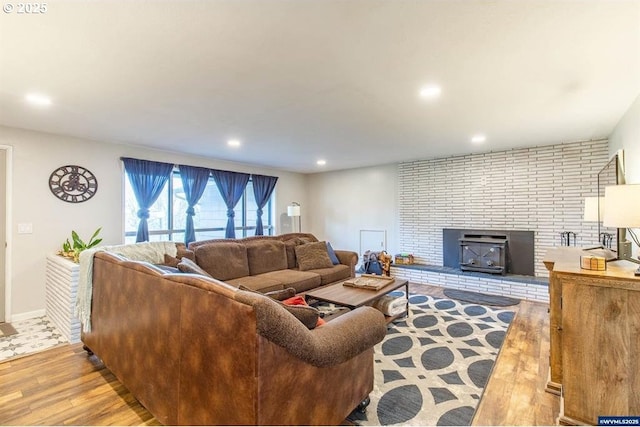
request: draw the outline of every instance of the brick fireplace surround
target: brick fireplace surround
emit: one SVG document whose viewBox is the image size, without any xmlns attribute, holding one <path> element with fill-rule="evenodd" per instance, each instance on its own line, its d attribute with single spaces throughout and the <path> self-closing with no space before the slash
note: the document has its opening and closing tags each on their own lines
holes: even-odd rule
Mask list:
<svg viewBox="0 0 640 427">
<path fill-rule="evenodd" d="M 547 249 L 560 245 L 560 232 L 569 231 L 576 233 L 577 246 L 590 246 L 598 244 L 597 222 L 583 222 L 584 197 L 595 196 L 597 189 L 597 174 L 608 160 L 608 140 L 599 140 L 545 146 L 427 160 L 399 163 L 398 170 L 399 241 L 400 251 L 413 253 L 417 266 L 392 266 L 392 274 L 412 281 L 547 302 L 548 298 L 548 273 L 542 261 Z M 534 231 L 535 276 L 499 276 L 483 273 L 463 273 L 449 270 L 443 266 L 442 235 L 445 228 L 466 228 Z"/>
</svg>

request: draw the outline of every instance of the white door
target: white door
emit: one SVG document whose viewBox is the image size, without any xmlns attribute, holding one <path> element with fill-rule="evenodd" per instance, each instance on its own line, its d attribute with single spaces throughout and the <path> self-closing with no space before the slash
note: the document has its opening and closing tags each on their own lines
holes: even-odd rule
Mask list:
<svg viewBox="0 0 640 427">
<path fill-rule="evenodd" d="M 360 255 L 364 254 L 368 250 L 375 252 L 386 251 L 386 230 L 360 230 Z"/>
</svg>

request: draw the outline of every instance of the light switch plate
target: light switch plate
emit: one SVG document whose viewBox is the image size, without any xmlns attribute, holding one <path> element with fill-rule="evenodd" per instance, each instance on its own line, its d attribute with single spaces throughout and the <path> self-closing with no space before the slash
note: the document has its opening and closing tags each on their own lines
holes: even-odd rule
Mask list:
<svg viewBox="0 0 640 427">
<path fill-rule="evenodd" d="M 18 226 L 18 234 L 30 234 L 33 232 L 32 223 L 19 223 Z"/>
</svg>

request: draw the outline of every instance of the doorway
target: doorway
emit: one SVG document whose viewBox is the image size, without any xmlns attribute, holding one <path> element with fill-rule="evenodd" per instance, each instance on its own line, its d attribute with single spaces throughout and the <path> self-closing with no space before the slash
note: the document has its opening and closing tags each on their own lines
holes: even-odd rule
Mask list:
<svg viewBox="0 0 640 427">
<path fill-rule="evenodd" d="M 10 164 L 11 158 L 11 147 L 7 146 L 0 146 L 0 249 L 0 323 L 10 320 L 10 285 L 8 277 L 9 267 L 8 269 L 9 261 L 7 257 L 9 244 L 8 240 L 9 232 L 10 203 L 8 201 L 10 174 L 11 168 Z"/>
</svg>

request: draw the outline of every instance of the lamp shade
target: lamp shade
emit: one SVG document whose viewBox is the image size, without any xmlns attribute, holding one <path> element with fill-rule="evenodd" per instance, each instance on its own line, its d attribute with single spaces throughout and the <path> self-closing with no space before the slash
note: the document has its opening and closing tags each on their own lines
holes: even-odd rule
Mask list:
<svg viewBox="0 0 640 427">
<path fill-rule="evenodd" d="M 293 204 L 288 206 L 287 209 L 287 215 L 290 217 L 294 216 L 292 217 L 300 216 L 301 214 L 300 205 L 294 202 Z"/>
<path fill-rule="evenodd" d="M 585 197 L 584 217 L 584 221 L 589 222 L 594 222 L 601 221 L 604 217 L 604 197 Z"/>
<path fill-rule="evenodd" d="M 603 225 L 606 227 L 629 228 L 635 228 L 640 227 L 640 184 L 629 184 L 623 185 L 609 186 L 605 188 L 604 218 Z"/>
</svg>

